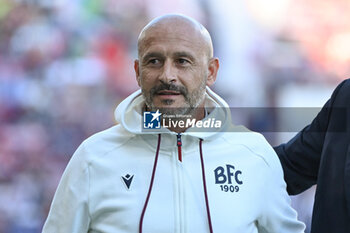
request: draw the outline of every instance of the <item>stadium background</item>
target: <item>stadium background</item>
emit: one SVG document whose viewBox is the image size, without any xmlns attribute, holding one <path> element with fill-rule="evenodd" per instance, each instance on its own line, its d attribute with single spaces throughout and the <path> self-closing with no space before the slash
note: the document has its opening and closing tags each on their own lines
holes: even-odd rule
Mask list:
<svg viewBox="0 0 350 233">
<path fill-rule="evenodd" d="M 75 149 L 87 137 L 114 124 L 113 111 L 119 102 L 138 87 L 133 72 L 133 61 L 137 54 L 136 42 L 139 31 L 151 18 L 167 13 L 183 13 L 196 19 L 208 28 L 213 38 L 215 53 L 221 63 L 218 80 L 214 87 L 215 91 L 225 98 L 231 107 L 321 107 L 337 84 L 348 76 L 350 69 L 350 2 L 345 0 L 332 1 L 328 0 L 248 0 L 242 1 L 220 0 L 75 0 L 0 0 L 0 233 L 40 233 L 61 174 Z M 309 225 L 313 190 L 293 198 L 293 204 L 298 210 L 300 218 Z M 234 117 L 234 122 L 249 126 L 270 122 L 237 113 Z M 291 137 L 294 132 L 279 132 L 278 127 L 275 133 L 265 134 L 271 143 L 275 145 Z M 295 120 L 289 119 L 281 123 L 287 124 Z"/>
</svg>

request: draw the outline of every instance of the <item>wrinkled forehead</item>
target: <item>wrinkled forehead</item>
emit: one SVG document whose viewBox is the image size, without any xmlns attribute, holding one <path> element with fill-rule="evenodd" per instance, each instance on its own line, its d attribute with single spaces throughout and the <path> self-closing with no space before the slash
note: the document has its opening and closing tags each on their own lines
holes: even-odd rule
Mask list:
<svg viewBox="0 0 350 233">
<path fill-rule="evenodd" d="M 207 30 L 200 24 L 194 20 L 182 17 L 178 17 L 170 17 L 162 18 L 158 20 L 151 21 L 141 32 L 138 41 L 138 51 L 140 56 L 142 53 L 149 45 L 158 41 L 167 40 L 174 42 L 183 42 L 203 50 L 206 52 L 209 57 L 213 57 L 213 53 L 212 42 L 210 36 Z"/>
</svg>

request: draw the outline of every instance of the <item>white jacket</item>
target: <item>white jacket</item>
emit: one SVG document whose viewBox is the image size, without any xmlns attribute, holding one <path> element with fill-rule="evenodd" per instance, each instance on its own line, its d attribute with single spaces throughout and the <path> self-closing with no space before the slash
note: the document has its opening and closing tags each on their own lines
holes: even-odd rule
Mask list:
<svg viewBox="0 0 350 233">
<path fill-rule="evenodd" d="M 225 112 L 223 116 L 224 123 L 218 132 L 195 132 L 191 128 L 181 135 L 182 163 L 178 158 L 177 134 L 163 128 L 159 133 L 143 132 L 141 109 L 145 105 L 139 90 L 122 102 L 116 110 L 116 119 L 119 124 L 102 132 L 96 134 L 84 141 L 74 154 L 64 173 L 57 190 L 47 219 L 43 229 L 43 233 L 138 233 L 140 226 L 144 233 L 210 233 L 209 227 L 216 233 L 255 233 L 259 232 L 280 233 L 299 233 L 304 231 L 304 224 L 297 221 L 297 215 L 290 205 L 290 199 L 286 192 L 282 169 L 277 156 L 262 135 L 232 125 L 229 113 Z M 228 107 L 226 103 L 208 88 L 206 96 L 206 106 Z M 224 108 L 217 108 L 206 117 L 212 117 Z M 201 164 L 201 154 L 203 159 L 203 168 Z M 156 153 L 158 157 L 155 165 Z"/>
</svg>

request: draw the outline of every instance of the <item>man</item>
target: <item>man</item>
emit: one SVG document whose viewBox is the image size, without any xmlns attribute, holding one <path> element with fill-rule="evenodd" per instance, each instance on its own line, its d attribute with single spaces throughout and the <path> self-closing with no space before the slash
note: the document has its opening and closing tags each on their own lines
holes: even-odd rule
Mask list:
<svg viewBox="0 0 350 233">
<path fill-rule="evenodd" d="M 349 148 L 350 138 L 350 126 L 349 122 L 350 116 L 350 81 L 348 78 L 338 86 L 328 101 L 314 120 L 286 144 L 281 145 L 275 148 L 283 166 L 289 194 L 297 194 L 302 192 L 317 183 L 313 213 L 311 231 L 313 233 L 350 233 L 350 152 Z"/>
<path fill-rule="evenodd" d="M 213 50 L 210 35 L 202 25 L 190 18 L 179 15 L 166 15 L 153 20 L 141 31 L 138 42 L 138 58 L 134 65 L 137 81 L 141 89 L 124 100 L 116 110 L 116 119 L 120 124 L 87 139 L 78 149 L 67 166 L 54 198 L 43 232 L 81 233 L 85 232 L 124 233 L 143 232 L 161 233 L 174 232 L 211 232 L 223 233 L 228 232 L 251 233 L 261 232 L 280 233 L 303 233 L 304 225 L 296 220 L 296 213 L 290 206 L 281 168 L 277 156 L 261 135 L 247 131 L 243 133 L 242 128 L 232 126 L 226 103 L 207 87 L 214 83 L 219 66 L 218 59 L 213 57 Z M 159 130 L 159 118 L 161 114 L 170 116 L 174 124 L 163 123 Z M 179 123 L 181 115 L 188 116 L 191 126 Z M 213 130 L 201 127 L 214 118 L 218 124 L 210 125 Z"/>
</svg>

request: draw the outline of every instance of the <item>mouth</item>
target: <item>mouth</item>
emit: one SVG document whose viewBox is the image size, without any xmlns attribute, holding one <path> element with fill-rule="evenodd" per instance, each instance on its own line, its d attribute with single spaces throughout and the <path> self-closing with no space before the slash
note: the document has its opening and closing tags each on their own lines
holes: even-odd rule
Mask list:
<svg viewBox="0 0 350 233">
<path fill-rule="evenodd" d="M 178 91 L 168 90 L 162 90 L 160 91 L 159 91 L 155 94 L 159 95 L 163 95 L 167 96 L 174 95 L 180 95 L 182 94 Z"/>
</svg>

